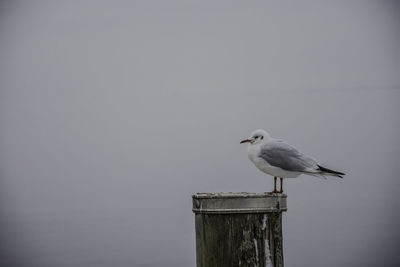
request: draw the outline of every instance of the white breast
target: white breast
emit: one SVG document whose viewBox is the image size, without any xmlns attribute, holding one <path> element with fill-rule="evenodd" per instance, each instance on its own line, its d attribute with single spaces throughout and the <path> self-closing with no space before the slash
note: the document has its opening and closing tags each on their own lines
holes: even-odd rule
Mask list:
<svg viewBox="0 0 400 267">
<path fill-rule="evenodd" d="M 249 159 L 253 162 L 256 167 L 263 172 L 270 175 L 285 178 L 293 178 L 297 177 L 302 173 L 296 172 L 292 172 L 284 170 L 278 167 L 272 166 L 266 161 L 258 156 L 260 153 L 261 145 L 257 144 L 253 145 L 249 144 L 247 150 L 248 148 L 248 155 Z"/>
</svg>

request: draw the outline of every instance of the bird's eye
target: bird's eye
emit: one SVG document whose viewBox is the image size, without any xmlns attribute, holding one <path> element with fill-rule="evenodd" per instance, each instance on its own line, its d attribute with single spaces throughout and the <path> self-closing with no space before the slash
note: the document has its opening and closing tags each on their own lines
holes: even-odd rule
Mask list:
<svg viewBox="0 0 400 267">
<path fill-rule="evenodd" d="M 261 136 L 261 141 L 263 138 L 263 136 Z"/>
<path fill-rule="evenodd" d="M 254 136 L 255 140 L 256 139 L 260 136 Z"/>
</svg>

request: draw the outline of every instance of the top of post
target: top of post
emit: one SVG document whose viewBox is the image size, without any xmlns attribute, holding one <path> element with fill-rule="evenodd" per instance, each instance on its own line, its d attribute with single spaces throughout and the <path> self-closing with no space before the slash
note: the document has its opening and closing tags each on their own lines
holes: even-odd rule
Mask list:
<svg viewBox="0 0 400 267">
<path fill-rule="evenodd" d="M 193 202 L 193 213 L 215 213 L 219 214 L 236 213 L 256 213 L 279 212 L 287 211 L 286 195 L 279 193 L 250 193 L 244 192 L 234 193 L 231 192 L 227 193 L 197 193 L 192 196 Z"/>
</svg>

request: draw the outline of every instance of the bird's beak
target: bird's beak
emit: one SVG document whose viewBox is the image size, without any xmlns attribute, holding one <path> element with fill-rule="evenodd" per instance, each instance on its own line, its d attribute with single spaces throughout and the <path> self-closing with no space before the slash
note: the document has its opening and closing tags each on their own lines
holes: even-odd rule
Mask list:
<svg viewBox="0 0 400 267">
<path fill-rule="evenodd" d="M 245 143 L 251 143 L 251 140 L 247 139 L 243 140 L 240 142 L 240 144 Z"/>
</svg>

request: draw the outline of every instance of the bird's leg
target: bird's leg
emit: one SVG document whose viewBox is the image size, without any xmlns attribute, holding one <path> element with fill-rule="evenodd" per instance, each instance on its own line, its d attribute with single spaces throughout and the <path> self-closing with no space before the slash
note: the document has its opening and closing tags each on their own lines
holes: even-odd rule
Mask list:
<svg viewBox="0 0 400 267">
<path fill-rule="evenodd" d="M 284 178 L 280 177 L 280 193 L 283 193 L 283 179 Z"/>
<path fill-rule="evenodd" d="M 273 189 L 272 193 L 277 193 L 278 192 L 276 188 L 277 177 L 275 175 L 274 178 L 274 191 Z"/>
</svg>

